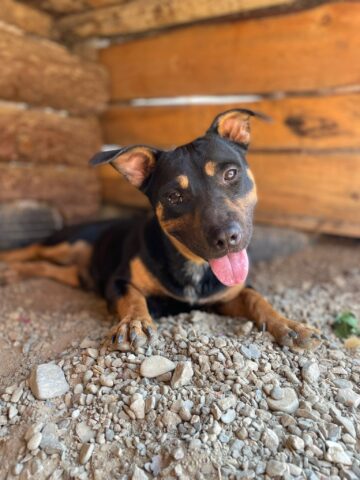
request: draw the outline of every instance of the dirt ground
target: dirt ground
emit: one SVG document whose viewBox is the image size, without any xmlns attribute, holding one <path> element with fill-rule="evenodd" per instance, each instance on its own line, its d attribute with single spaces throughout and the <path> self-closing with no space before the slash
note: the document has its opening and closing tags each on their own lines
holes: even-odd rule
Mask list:
<svg viewBox="0 0 360 480">
<path fill-rule="evenodd" d="M 137 354 L 104 351 L 100 343 L 114 319 L 107 313 L 104 301 L 91 294 L 71 289 L 46 280 L 33 280 L 0 289 L 0 479 L 27 478 L 131 479 L 162 478 L 173 479 L 278 478 L 319 480 L 360 479 L 360 442 L 359 409 L 360 351 L 347 351 L 330 327 L 339 313 L 350 310 L 360 317 L 360 246 L 357 242 L 324 239 L 292 255 L 253 265 L 250 282 L 288 317 L 317 326 L 326 335 L 323 344 L 316 352 L 295 353 L 273 344 L 269 334 L 252 329 L 248 322 L 218 317 L 197 312 L 159 320 L 159 343 Z M 70 389 L 65 396 L 43 401 L 34 399 L 27 382 L 32 366 L 53 361 L 64 370 Z M 151 355 L 160 355 L 176 362 L 192 362 L 193 376 L 186 385 L 173 389 L 170 374 L 152 379 L 141 378 L 138 366 Z M 51 423 L 58 448 L 29 449 L 24 438 L 29 427 L 39 424 L 38 430 Z M 275 387 L 282 389 L 281 396 L 295 393 L 299 402 L 296 410 L 276 410 L 269 399 Z M 78 459 L 83 443 L 95 445 L 91 458 L 82 466 Z M 145 401 L 145 419 L 135 411 L 134 403 Z M 313 379 L 305 374 L 310 362 L 317 365 Z M 10 399 L 17 388 L 21 390 L 21 397 L 15 402 Z M 109 385 L 103 384 L 100 375 L 111 377 Z M 91 371 L 91 380 L 83 378 Z"/>
</svg>

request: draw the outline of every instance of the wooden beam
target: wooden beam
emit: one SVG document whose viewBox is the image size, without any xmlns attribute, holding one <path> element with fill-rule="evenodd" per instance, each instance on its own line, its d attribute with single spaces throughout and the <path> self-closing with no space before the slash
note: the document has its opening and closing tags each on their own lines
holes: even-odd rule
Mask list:
<svg viewBox="0 0 360 480">
<path fill-rule="evenodd" d="M 268 150 L 309 149 L 360 148 L 360 94 L 350 94 L 348 95 L 286 98 L 277 100 L 266 100 L 253 103 L 239 104 L 144 107 L 112 106 L 102 115 L 102 125 L 106 142 L 121 145 L 143 143 L 163 148 L 169 148 L 186 143 L 204 134 L 217 114 L 231 108 L 248 108 L 265 113 L 274 119 L 271 124 L 253 118 L 251 148 Z"/>
<path fill-rule="evenodd" d="M 63 46 L 43 39 L 30 37 L 6 28 L 2 25 L 0 29 L 0 63 L 1 67 L 0 84 L 0 98 L 5 100 L 26 102 L 32 105 L 50 107 L 67 110 L 75 114 L 82 114 L 98 112 L 104 109 L 108 98 L 106 73 L 100 65 L 84 61 L 67 51 Z"/>
<path fill-rule="evenodd" d="M 329 153 L 325 154 L 254 154 L 249 154 L 249 162 L 255 177 L 258 189 L 259 201 L 256 211 L 256 220 L 265 223 L 300 228 L 306 230 L 356 237 L 360 237 L 360 197 L 359 193 L 360 177 L 360 153 L 354 154 Z M 101 171 L 102 187 L 107 201 L 124 205 L 140 206 L 147 207 L 148 203 L 143 195 L 124 180 L 110 166 L 104 166 Z"/>
<path fill-rule="evenodd" d="M 37 110 L 23 110 L 9 106 L 0 105 L 0 161 L 13 161 L 39 163 L 81 165 L 87 166 L 88 160 L 101 146 L 101 134 L 98 120 L 94 117 L 67 117 L 54 113 Z"/>
<path fill-rule="evenodd" d="M 25 31 L 26 32 L 46 37 L 54 38 L 56 34 L 54 23 L 51 16 L 43 12 L 41 12 L 32 7 L 13 0 L 1 0 L 0 17 L 0 21 L 2 21 L 15 26 Z"/>
<path fill-rule="evenodd" d="M 100 60 L 108 68 L 111 78 L 111 96 L 113 100 L 123 100 L 141 97 L 206 94 L 263 93 L 282 91 L 302 91 L 360 84 L 359 54 L 360 48 L 360 3 L 347 1 L 324 5 L 301 12 L 257 19 L 193 26 L 151 37 L 111 46 L 101 51 Z"/>
<path fill-rule="evenodd" d="M 294 0 L 175 0 L 168 1 L 159 0 L 134 0 L 125 4 L 121 3 L 75 15 L 66 16 L 57 23 L 63 37 L 77 39 L 82 39 L 94 36 L 103 36 L 126 35 L 136 33 L 203 20 L 250 12 L 261 9 L 283 6 L 289 6 L 296 4 Z"/>
<path fill-rule="evenodd" d="M 100 203 L 100 192 L 98 179 L 95 172 L 89 168 L 59 167 L 48 165 L 0 164 L 0 177 L 1 181 L 0 196 L 0 203 L 26 199 L 43 201 L 59 210 L 66 220 L 75 221 L 87 218 L 96 214 Z"/>
</svg>

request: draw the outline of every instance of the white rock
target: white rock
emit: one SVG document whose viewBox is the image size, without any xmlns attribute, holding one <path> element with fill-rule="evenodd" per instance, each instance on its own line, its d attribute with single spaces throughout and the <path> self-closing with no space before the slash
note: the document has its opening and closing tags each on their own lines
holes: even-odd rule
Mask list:
<svg viewBox="0 0 360 480">
<path fill-rule="evenodd" d="M 302 377 L 305 380 L 309 383 L 314 383 L 318 382 L 320 376 L 320 372 L 318 364 L 314 362 L 310 361 L 311 362 L 308 362 L 303 366 L 301 371 Z"/>
<path fill-rule="evenodd" d="M 190 361 L 187 361 L 183 362 L 179 362 L 176 367 L 171 380 L 171 384 L 172 388 L 178 388 L 186 385 L 189 384 L 194 373 L 191 362 Z"/>
<path fill-rule="evenodd" d="M 236 416 L 236 413 L 234 409 L 229 409 L 228 411 L 221 416 L 221 421 L 226 424 L 230 424 L 231 423 L 235 420 Z"/>
<path fill-rule="evenodd" d="M 156 377 L 163 374 L 174 370 L 176 366 L 175 363 L 168 359 L 159 355 L 155 355 L 145 359 L 142 363 L 140 369 L 140 373 L 143 377 L 152 378 Z"/>
<path fill-rule="evenodd" d="M 338 463 L 344 465 L 352 465 L 352 460 L 348 453 L 343 449 L 342 445 L 332 441 L 326 441 L 326 442 L 328 449 L 325 455 L 325 458 L 329 461 L 333 463 Z"/>
<path fill-rule="evenodd" d="M 42 437 L 41 441 L 40 446 L 47 454 L 52 455 L 50 454 L 60 453 L 64 450 L 64 446 L 60 443 L 58 437 L 59 437 L 59 433 L 57 425 L 53 423 L 49 423 L 42 429 Z"/>
<path fill-rule="evenodd" d="M 9 408 L 8 413 L 8 418 L 11 419 L 15 417 L 18 413 L 18 412 L 17 408 L 13 405 L 12 404 Z"/>
<path fill-rule="evenodd" d="M 27 430 L 24 437 L 27 442 L 35 433 L 36 433 L 41 431 L 44 426 L 44 423 L 42 422 L 37 422 L 37 423 L 30 426 Z"/>
<path fill-rule="evenodd" d="M 180 416 L 176 413 L 172 412 L 169 410 L 168 410 L 163 414 L 162 419 L 163 424 L 169 428 L 173 428 L 177 426 L 181 421 L 181 420 Z"/>
<path fill-rule="evenodd" d="M 133 480 L 148 480 L 148 477 L 146 473 L 141 469 L 137 466 L 135 465 L 133 474 L 131 478 Z"/>
<path fill-rule="evenodd" d="M 27 448 L 30 450 L 34 450 L 38 448 L 41 442 L 42 436 L 43 435 L 39 432 L 37 432 L 31 437 L 27 443 Z"/>
<path fill-rule="evenodd" d="M 270 409 L 274 411 L 281 411 L 287 413 L 292 413 L 296 411 L 299 406 L 298 398 L 296 392 L 291 388 L 283 388 L 284 397 L 278 400 L 268 397 L 267 402 Z"/>
<path fill-rule="evenodd" d="M 23 393 L 23 389 L 21 387 L 17 387 L 12 394 L 11 398 L 11 402 L 16 403 L 19 401 Z"/>
<path fill-rule="evenodd" d="M 93 453 L 95 446 L 94 444 L 87 443 L 82 445 L 79 456 L 79 460 L 80 464 L 84 465 L 85 464 L 89 461 Z"/>
<path fill-rule="evenodd" d="M 237 402 L 236 397 L 231 395 L 231 396 L 226 397 L 221 399 L 217 402 L 218 407 L 223 411 L 225 411 L 229 409 L 229 408 L 233 408 L 236 404 Z"/>
<path fill-rule="evenodd" d="M 287 468 L 286 462 L 282 462 L 274 460 L 270 460 L 267 462 L 266 469 L 266 474 L 270 477 L 282 477 L 285 472 L 286 472 Z"/>
<path fill-rule="evenodd" d="M 135 400 L 130 404 L 130 408 L 134 413 L 137 419 L 141 419 L 145 418 L 145 402 L 143 398 L 142 397 Z"/>
<path fill-rule="evenodd" d="M 33 368 L 29 381 L 29 385 L 34 396 L 38 399 L 42 400 L 54 398 L 65 394 L 70 389 L 62 369 L 56 364 L 49 363 L 39 365 Z"/>
<path fill-rule="evenodd" d="M 111 387 L 113 387 L 114 383 L 114 382 L 113 378 L 109 376 L 101 375 L 100 378 L 100 382 L 102 386 Z"/>
<path fill-rule="evenodd" d="M 76 425 L 76 432 L 81 442 L 84 443 L 88 442 L 95 437 L 95 433 L 85 422 L 81 422 Z"/>
<path fill-rule="evenodd" d="M 286 441 L 286 445 L 290 450 L 299 451 L 300 451 L 304 450 L 305 444 L 303 439 L 296 435 L 289 435 Z"/>
<path fill-rule="evenodd" d="M 264 432 L 261 439 L 265 446 L 266 447 L 272 451 L 276 451 L 278 449 L 279 443 L 279 439 L 275 432 L 267 427 Z"/>
<path fill-rule="evenodd" d="M 355 392 L 350 388 L 346 388 L 344 389 L 340 389 L 336 397 L 336 400 L 346 405 L 346 406 L 353 407 L 357 408 L 359 406 L 360 402 L 360 395 Z"/>
</svg>

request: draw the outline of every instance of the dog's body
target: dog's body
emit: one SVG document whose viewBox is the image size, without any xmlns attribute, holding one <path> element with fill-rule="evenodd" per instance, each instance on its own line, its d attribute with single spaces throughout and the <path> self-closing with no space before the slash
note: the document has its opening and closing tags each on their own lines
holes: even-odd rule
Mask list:
<svg viewBox="0 0 360 480">
<path fill-rule="evenodd" d="M 269 330 L 280 344 L 303 348 L 318 344 L 319 337 L 314 329 L 282 317 L 254 290 L 244 286 L 248 270 L 246 250 L 251 238 L 253 210 L 257 200 L 255 182 L 245 158 L 250 135 L 249 118 L 253 113 L 246 110 L 232 110 L 218 116 L 205 135 L 188 144 L 166 152 L 143 146 L 135 146 L 97 154 L 91 163 L 109 163 L 146 194 L 154 210 L 154 215 L 141 215 L 125 220 L 113 220 L 71 227 L 57 233 L 42 244 L 0 254 L 0 259 L 9 263 L 1 278 L 7 282 L 38 276 L 52 278 L 72 286 L 86 285 L 102 294 L 119 316 L 120 323 L 113 328 L 110 336 L 115 347 L 125 350 L 144 344 L 156 329 L 152 317 L 198 308 L 211 308 L 221 314 L 251 318 L 261 328 Z"/>
</svg>

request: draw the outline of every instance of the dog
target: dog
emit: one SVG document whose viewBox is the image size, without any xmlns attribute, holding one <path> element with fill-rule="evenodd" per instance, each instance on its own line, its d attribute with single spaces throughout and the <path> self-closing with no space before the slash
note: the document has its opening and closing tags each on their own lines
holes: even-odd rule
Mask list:
<svg viewBox="0 0 360 480">
<path fill-rule="evenodd" d="M 128 219 L 119 219 L 67 227 L 41 243 L 0 254 L 0 260 L 7 263 L 0 276 L 4 284 L 32 277 L 47 277 L 74 287 L 84 286 L 95 290 L 104 296 L 119 318 L 119 323 L 110 331 L 109 340 L 115 349 L 126 351 L 143 346 L 152 338 L 157 328 L 153 320 L 157 316 L 199 309 L 207 309 L 222 315 L 247 318 L 255 322 L 259 329 L 268 330 L 280 345 L 296 349 L 312 348 L 319 344 L 321 337 L 315 328 L 286 318 L 275 311 L 257 291 L 246 285 L 249 264 L 247 250 L 252 234 L 254 208 L 257 202 L 256 184 L 246 159 L 250 138 L 250 118 L 262 115 L 246 109 L 233 109 L 219 114 L 204 135 L 185 145 L 166 151 L 143 145 L 136 145 L 97 153 L 89 163 L 96 165 L 109 163 L 133 185 L 146 195 L 152 207 L 152 215 L 140 214 Z"/>
</svg>

